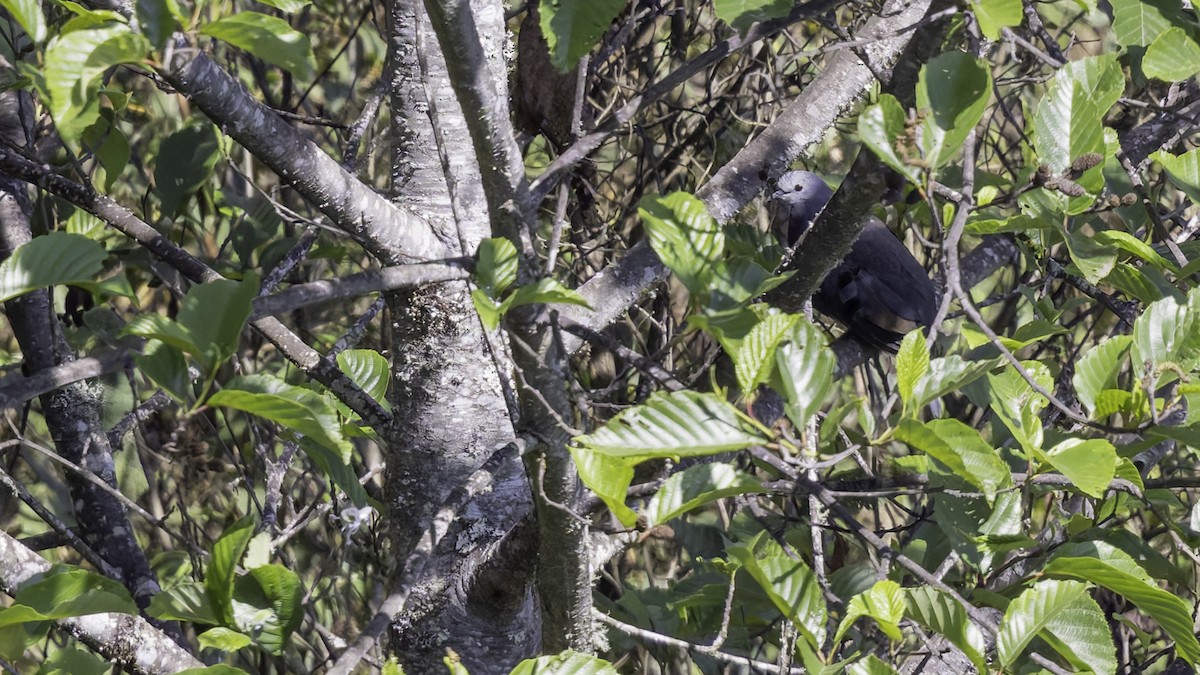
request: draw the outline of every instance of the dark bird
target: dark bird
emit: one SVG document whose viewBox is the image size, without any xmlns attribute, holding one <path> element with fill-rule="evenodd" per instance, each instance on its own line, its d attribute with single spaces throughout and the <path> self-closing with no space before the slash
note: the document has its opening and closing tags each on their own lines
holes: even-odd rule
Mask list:
<svg viewBox="0 0 1200 675">
<path fill-rule="evenodd" d="M 843 324 L 856 339 L 872 347 L 896 353 L 903 335 L 919 326 L 928 326 L 933 322 L 937 309 L 937 292 L 925 271 L 908 250 L 879 219 L 871 217 L 843 260 L 827 274 L 813 298 L 813 305 L 819 311 Z M 793 171 L 782 176 L 770 201 L 772 223 L 777 233 L 787 245 L 794 246 L 817 218 L 834 193 L 818 175 L 804 171 Z"/>
</svg>

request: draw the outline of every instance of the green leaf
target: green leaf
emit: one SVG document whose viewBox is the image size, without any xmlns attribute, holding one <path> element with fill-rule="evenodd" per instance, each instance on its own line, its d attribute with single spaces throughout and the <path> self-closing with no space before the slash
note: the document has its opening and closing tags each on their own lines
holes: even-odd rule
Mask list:
<svg viewBox="0 0 1200 675">
<path fill-rule="evenodd" d="M 1048 576 L 1082 580 L 1102 586 L 1124 597 L 1157 622 L 1174 641 L 1178 654 L 1194 666 L 1200 663 L 1200 644 L 1192 631 L 1191 609 L 1185 601 L 1176 595 L 1163 590 L 1139 575 L 1129 573 L 1103 560 L 1086 557 L 1062 557 L 1051 560 L 1042 571 Z"/>
<path fill-rule="evenodd" d="M 281 654 L 291 635 L 298 626 L 303 615 L 302 598 L 303 592 L 297 574 L 280 565 L 268 564 L 250 570 L 248 574 L 237 578 L 232 603 L 235 625 L 239 631 L 248 635 L 258 644 L 271 654 Z"/>
<path fill-rule="evenodd" d="M 477 288 L 471 290 L 471 299 L 483 325 L 489 330 L 496 330 L 502 317 L 502 304 L 491 298 L 481 289 Z"/>
<path fill-rule="evenodd" d="M 819 647 L 825 640 L 827 610 L 821 590 L 814 573 L 805 563 L 788 555 L 769 533 L 761 532 L 748 543 L 729 545 L 726 550 L 730 558 L 737 561 L 760 586 L 775 606 L 785 617 L 794 622 L 811 646 Z"/>
<path fill-rule="evenodd" d="M 238 668 L 222 664 L 218 664 L 212 666 L 201 668 L 190 668 L 178 672 L 174 675 L 250 675 L 245 671 Z"/>
<path fill-rule="evenodd" d="M 112 670 L 110 663 L 89 652 L 69 646 L 47 652 L 47 656 L 38 671 L 38 675 L 105 675 Z"/>
<path fill-rule="evenodd" d="M 108 69 L 121 64 L 140 62 L 151 46 L 143 36 L 133 33 L 125 24 L 109 23 L 96 26 L 92 18 L 78 17 L 69 21 L 47 45 L 43 70 L 51 112 L 59 132 L 69 141 L 75 140 L 82 131 L 99 117 L 96 83 Z"/>
<path fill-rule="evenodd" d="M 340 352 L 337 356 L 337 362 L 340 369 L 356 384 L 376 401 L 387 406 L 386 397 L 390 379 L 390 369 L 387 359 L 377 351 L 370 349 L 353 349 Z"/>
<path fill-rule="evenodd" d="M 609 662 L 591 655 L 567 650 L 556 655 L 542 656 L 522 661 L 511 671 L 510 675 L 618 675 L 619 671 Z"/>
<path fill-rule="evenodd" d="M 51 285 L 59 285 L 91 280 L 101 269 L 107 254 L 102 246 L 84 236 L 62 232 L 52 232 L 31 240 L 15 249 L 9 258 L 0 263 L 0 303 L 31 291 Z"/>
<path fill-rule="evenodd" d="M 1052 224 L 1044 220 L 1025 214 L 1017 214 L 1001 219 L 982 219 L 969 221 L 966 225 L 965 232 L 980 235 L 1013 232 L 1025 232 L 1029 230 L 1037 230 L 1050 229 Z"/>
<path fill-rule="evenodd" d="M 540 27 L 549 49 L 551 62 L 560 72 L 566 72 L 576 67 L 579 59 L 593 48 L 626 4 L 624 0 L 550 0 L 539 5 Z"/>
<path fill-rule="evenodd" d="M 94 154 L 102 169 L 104 178 L 103 183 L 105 189 L 110 190 L 125 167 L 131 155 L 131 150 L 127 139 L 118 127 L 111 123 L 107 115 L 102 115 L 99 120 L 84 130 L 81 139 L 83 146 Z"/>
<path fill-rule="evenodd" d="M 908 164 L 897 152 L 895 143 L 906 137 L 907 127 L 907 118 L 903 108 L 897 99 L 889 94 L 882 94 L 878 103 L 867 107 L 860 113 L 857 123 L 858 132 L 864 143 L 879 156 L 883 162 L 915 184 L 921 184 L 921 172 L 916 166 Z"/>
<path fill-rule="evenodd" d="M 791 0 L 714 0 L 713 7 L 717 17 L 742 33 L 752 24 L 788 16 L 794 5 Z"/>
<path fill-rule="evenodd" d="M 786 404 L 785 410 L 789 418 L 797 428 L 803 428 L 819 410 L 826 396 L 833 386 L 833 372 L 836 365 L 836 358 L 827 346 L 825 334 L 805 319 L 800 318 L 794 326 L 790 341 L 776 349 L 776 360 Z"/>
<path fill-rule="evenodd" d="M 218 625 L 223 621 L 221 612 L 215 607 L 204 583 L 184 583 L 156 594 L 152 599 L 147 611 L 150 616 L 166 621 L 185 621 L 210 625 Z"/>
<path fill-rule="evenodd" d="M 921 141 L 925 161 L 934 169 L 945 165 L 953 159 L 969 134 L 979 122 L 990 98 L 991 88 L 991 77 L 986 63 L 962 52 L 952 51 L 937 56 L 921 69 L 917 90 L 917 108 L 923 114 Z"/>
<path fill-rule="evenodd" d="M 669 477 L 648 504 L 645 510 L 648 527 L 664 523 L 708 503 L 728 497 L 747 494 L 761 493 L 765 491 L 761 483 L 752 476 L 723 463 L 713 463 L 693 466 Z"/>
<path fill-rule="evenodd" d="M 905 615 L 924 627 L 944 637 L 967 656 L 975 666 L 978 672 L 988 672 L 983 656 L 986 646 L 982 632 L 970 620 L 963 606 L 946 594 L 926 585 L 906 589 L 906 610 Z"/>
<path fill-rule="evenodd" d="M 250 314 L 252 302 L 259 292 L 259 281 L 256 274 L 250 272 L 242 282 L 221 279 L 206 283 L 193 285 L 187 292 L 177 318 L 178 323 L 187 333 L 198 351 L 194 354 L 210 372 L 235 353 L 241 332 Z"/>
<path fill-rule="evenodd" d="M 930 362 L 927 374 L 916 382 L 913 389 L 911 408 L 917 410 L 936 398 L 959 390 L 1001 365 L 1003 357 L 977 361 L 966 361 L 955 354 L 942 358 L 935 359 Z"/>
<path fill-rule="evenodd" d="M 1059 443 L 1045 453 L 1045 458 L 1077 487 L 1086 494 L 1096 498 L 1102 498 L 1114 476 L 1117 462 L 1116 452 L 1112 443 L 1104 439 L 1088 439 L 1070 438 Z"/>
<path fill-rule="evenodd" d="M 1200 44 L 1179 27 L 1171 27 L 1159 35 L 1151 44 L 1146 51 L 1142 64 L 1143 71 L 1147 77 L 1156 78 L 1168 82 L 1185 81 L 1200 71 Z"/>
<path fill-rule="evenodd" d="M 188 198 L 208 182 L 216 164 L 221 157 L 219 140 L 214 125 L 205 123 L 185 126 L 162 142 L 155 162 L 155 191 L 160 198 L 163 212 L 167 217 L 175 217 Z"/>
<path fill-rule="evenodd" d="M 1134 323 L 1133 340 L 1131 355 L 1135 372 L 1141 380 L 1152 373 L 1156 378 L 1161 375 L 1160 368 L 1166 364 L 1175 364 L 1185 371 L 1192 370 L 1200 356 L 1200 289 L 1193 289 L 1188 295 L 1186 303 L 1180 304 L 1172 298 L 1165 298 L 1148 306 Z M 1156 381 L 1147 383 L 1151 389 L 1155 388 Z"/>
<path fill-rule="evenodd" d="M 889 580 L 880 580 L 871 588 L 851 598 L 846 608 L 846 613 L 839 625 L 833 641 L 834 645 L 840 643 L 843 636 L 858 618 L 865 616 L 874 619 L 881 630 L 890 640 L 897 641 L 903 639 L 898 624 L 904 618 L 905 606 L 905 592 L 896 582 Z"/>
<path fill-rule="evenodd" d="M 36 43 L 40 43 L 46 39 L 47 33 L 47 27 L 42 9 L 40 0 L 0 0 L 0 6 L 7 10 L 12 17 L 17 21 L 28 36 Z"/>
<path fill-rule="evenodd" d="M 1168 270 L 1175 274 L 1179 273 L 1178 265 L 1162 256 L 1148 244 L 1128 233 L 1118 230 L 1102 230 L 1093 235 L 1096 241 L 1102 244 L 1118 248 L 1160 269 Z"/>
<path fill-rule="evenodd" d="M 616 457 L 664 458 L 671 457 L 700 456 L 741 449 L 766 441 L 759 434 L 742 424 L 735 409 L 727 402 L 714 395 L 688 391 L 655 393 L 645 403 L 623 411 L 593 433 L 576 437 L 574 442 L 590 450 Z"/>
<path fill-rule="evenodd" d="M 1150 156 L 1151 159 L 1161 164 L 1171 182 L 1177 187 L 1185 192 L 1194 203 L 1200 203 L 1200 148 L 1196 148 L 1181 155 L 1174 155 L 1163 150 L 1157 151 Z"/>
<path fill-rule="evenodd" d="M 715 265 L 721 260 L 725 246 L 725 238 L 721 226 L 709 215 L 705 204 L 689 193 L 676 192 L 666 196 L 648 195 L 641 200 L 639 211 L 652 248 L 662 261 L 695 297 L 706 297 L 708 283 Z"/>
<path fill-rule="evenodd" d="M 1007 666 L 1016 662 L 1030 642 L 1041 633 L 1055 649 L 1074 662 L 1082 662 L 1098 674 L 1112 675 L 1116 669 L 1115 648 L 1101 610 L 1088 594 L 1084 584 L 1069 581 L 1043 580 L 1028 589 L 1008 606 L 997 639 L 997 654 L 1001 663 Z"/>
<path fill-rule="evenodd" d="M 915 330 L 907 334 L 902 341 L 896 357 L 897 387 L 906 411 L 913 412 L 914 392 L 917 383 L 928 374 L 930 367 L 930 355 L 927 343 L 921 331 Z"/>
<path fill-rule="evenodd" d="M 1112 27 L 1118 41 L 1123 46 L 1149 46 L 1160 35 L 1176 23 L 1181 5 L 1179 0 L 1112 0 L 1113 23 Z"/>
<path fill-rule="evenodd" d="M 248 52 L 266 62 L 284 69 L 303 79 L 311 76 L 315 67 L 315 60 L 308 37 L 294 29 L 283 19 L 251 11 L 243 11 L 207 24 L 200 30 L 200 34 L 218 39 Z"/>
<path fill-rule="evenodd" d="M 795 314 L 772 313 L 752 328 L 736 351 L 731 354 L 734 364 L 734 369 L 740 390 L 747 395 L 753 392 L 756 386 L 768 380 L 775 361 L 775 355 L 778 345 L 787 338 L 798 318 Z"/>
<path fill-rule="evenodd" d="M 157 49 L 161 49 L 184 18 L 176 0 L 136 0 L 135 11 L 139 26 L 142 32 Z"/>
<path fill-rule="evenodd" d="M 197 635 L 201 649 L 214 649 L 231 653 L 253 644 L 253 640 L 248 636 L 235 630 L 223 627 L 215 627 Z"/>
<path fill-rule="evenodd" d="M 353 447 L 342 434 L 336 412 L 326 399 L 313 391 L 289 384 L 278 378 L 263 374 L 236 377 L 208 399 L 208 405 L 237 409 L 272 421 L 335 453 L 342 464 L 349 464 Z"/>
<path fill-rule="evenodd" d="M 1071 260 L 1084 278 L 1093 284 L 1097 284 L 1113 271 L 1117 258 L 1116 249 L 1102 243 L 1095 238 L 1084 233 L 1061 230 L 1068 248 Z"/>
<path fill-rule="evenodd" d="M 556 280 L 551 278 L 543 278 L 533 284 L 521 286 L 516 289 L 513 294 L 502 303 L 502 312 L 517 306 L 543 303 L 548 304 L 566 304 L 589 307 L 587 301 L 576 291 L 566 287 Z"/>
<path fill-rule="evenodd" d="M 645 458 L 641 457 L 619 457 L 571 445 L 569 449 L 581 481 L 600 498 L 627 528 L 636 524 L 637 514 L 625 504 L 626 495 L 634 476 L 634 467 Z"/>
<path fill-rule="evenodd" d="M 1007 368 L 999 373 L 988 375 L 990 407 L 1026 452 L 1034 452 L 1041 448 L 1044 430 L 1038 414 L 1048 403 L 1014 368 Z M 1036 362 L 1022 362 L 1023 367 L 1043 389 L 1049 391 L 1053 389 L 1053 380 L 1044 364 Z"/>
<path fill-rule="evenodd" d="M 1097 398 L 1101 391 L 1114 387 L 1125 362 L 1124 358 L 1132 342 L 1132 336 L 1121 335 L 1109 338 L 1092 347 L 1076 362 L 1075 371 L 1072 381 L 1080 402 L 1089 413 L 1094 416 Z"/>
<path fill-rule="evenodd" d="M 485 239 L 479 244 L 475 274 L 475 281 L 479 288 L 491 299 L 499 299 L 504 291 L 517 280 L 519 257 L 515 245 L 506 238 L 499 237 Z"/>
<path fill-rule="evenodd" d="M 234 581 L 237 568 L 248 544 L 254 534 L 255 524 L 253 516 L 246 516 L 229 526 L 213 546 L 209 563 L 204 580 L 205 590 L 212 607 L 218 614 L 223 625 L 234 626 L 233 608 L 231 602 L 234 592 Z"/>
<path fill-rule="evenodd" d="M 298 12 L 311 4 L 310 0 L 257 0 L 262 4 L 276 8 L 286 13 L 293 14 Z"/>
<path fill-rule="evenodd" d="M 15 594 L 12 605 L 0 610 L 0 627 L 110 612 L 137 615 L 139 610 L 126 589 L 120 583 L 94 572 L 64 565 L 55 565 L 38 579 L 25 585 Z"/>
<path fill-rule="evenodd" d="M 970 0 L 970 7 L 975 16 L 981 31 L 987 38 L 994 41 L 999 39 L 1001 28 L 1017 26 L 1022 22 L 1023 12 L 1021 0 Z"/>
</svg>

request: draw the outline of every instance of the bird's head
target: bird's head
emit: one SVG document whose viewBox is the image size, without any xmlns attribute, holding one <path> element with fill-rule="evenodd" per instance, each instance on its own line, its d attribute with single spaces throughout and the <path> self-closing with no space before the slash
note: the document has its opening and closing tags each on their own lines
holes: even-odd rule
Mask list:
<svg viewBox="0 0 1200 675">
<path fill-rule="evenodd" d="M 783 175 L 777 182 L 777 190 L 771 195 L 768 205 L 773 230 L 784 245 L 790 247 L 795 245 L 801 236 L 805 233 L 828 203 L 834 192 L 817 174 L 806 171 L 792 171 Z"/>
</svg>

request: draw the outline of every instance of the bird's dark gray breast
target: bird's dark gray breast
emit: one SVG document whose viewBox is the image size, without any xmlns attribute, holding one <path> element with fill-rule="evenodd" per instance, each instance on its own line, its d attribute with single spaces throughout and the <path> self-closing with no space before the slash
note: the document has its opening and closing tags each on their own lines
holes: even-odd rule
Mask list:
<svg viewBox="0 0 1200 675">
<path fill-rule="evenodd" d="M 897 350 L 903 335 L 918 327 L 931 325 L 936 313 L 936 291 L 926 273 L 903 244 L 877 219 L 872 218 L 841 263 L 827 275 L 813 299 L 814 308 L 847 326 L 854 335 L 871 346 L 893 352 Z"/>
</svg>

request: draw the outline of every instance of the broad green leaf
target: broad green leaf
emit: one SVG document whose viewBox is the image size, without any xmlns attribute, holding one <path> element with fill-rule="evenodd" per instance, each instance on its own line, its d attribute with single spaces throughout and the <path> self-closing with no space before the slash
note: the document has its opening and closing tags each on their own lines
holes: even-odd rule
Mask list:
<svg viewBox="0 0 1200 675">
<path fill-rule="evenodd" d="M 234 593 L 234 582 L 237 568 L 248 544 L 254 534 L 255 524 L 253 516 L 245 516 L 227 528 L 220 538 L 214 543 L 204 580 L 205 590 L 212 608 L 217 612 L 223 625 L 234 626 L 232 601 Z"/>
<path fill-rule="evenodd" d="M 195 355 L 200 351 L 189 331 L 183 325 L 164 316 L 157 314 L 142 314 L 129 321 L 122 331 L 122 335 L 133 335 L 158 340 L 182 352 Z"/>
<path fill-rule="evenodd" d="M 819 647 L 825 640 L 827 610 L 821 590 L 813 571 L 803 562 L 790 556 L 768 532 L 761 532 L 749 542 L 730 545 L 726 550 L 731 559 L 739 563 L 761 587 L 773 604 L 785 617 L 794 622 L 811 646 Z"/>
<path fill-rule="evenodd" d="M 235 581 L 235 591 L 232 601 L 234 624 L 239 631 L 248 635 L 268 652 L 276 655 L 281 654 L 292 633 L 298 626 L 303 615 L 302 598 L 303 593 L 298 576 L 290 570 L 278 564 L 268 564 L 253 569 Z"/>
<path fill-rule="evenodd" d="M 1118 248 L 1160 269 L 1168 270 L 1175 274 L 1179 273 L 1178 265 L 1162 256 L 1148 244 L 1126 232 L 1118 230 L 1104 230 L 1095 233 L 1094 238 L 1102 244 Z"/>
<path fill-rule="evenodd" d="M 1002 28 L 1017 26 L 1022 22 L 1023 12 L 1021 0 L 970 0 L 970 7 L 975 16 L 981 31 L 987 38 L 994 41 L 999 39 L 1000 32 Z"/>
<path fill-rule="evenodd" d="M 727 497 L 747 494 L 762 493 L 764 489 L 760 481 L 728 464 L 720 463 L 712 463 L 693 466 L 673 475 L 665 481 L 645 509 L 648 527 L 664 523 L 708 503 Z"/>
<path fill-rule="evenodd" d="M 914 392 L 917 383 L 928 374 L 930 367 L 930 355 L 927 343 L 921 331 L 915 330 L 907 334 L 902 341 L 896 357 L 897 387 L 906 411 L 913 413 Z"/>
<path fill-rule="evenodd" d="M 217 626 L 199 634 L 198 639 L 201 649 L 214 649 L 231 653 L 253 644 L 253 640 L 248 636 L 235 630 Z"/>
<path fill-rule="evenodd" d="M 302 79 L 310 78 L 315 66 L 315 60 L 308 37 L 294 29 L 283 19 L 251 11 L 243 11 L 202 26 L 200 34 L 218 39 L 248 52 L 266 62 L 284 69 Z"/>
<path fill-rule="evenodd" d="M 1084 233 L 1060 230 L 1067 245 L 1071 260 L 1082 275 L 1089 283 L 1097 284 L 1112 272 L 1116 263 L 1117 257 L 1116 251 L 1112 246 L 1102 243 L 1095 238 Z"/>
<path fill-rule="evenodd" d="M 502 304 L 502 311 L 518 306 L 543 303 L 548 304 L 566 304 L 589 307 L 587 301 L 576 291 L 566 287 L 556 280 L 551 278 L 543 278 L 533 284 L 520 286 Z"/>
<path fill-rule="evenodd" d="M 619 671 L 609 662 L 591 655 L 572 651 L 564 651 L 556 655 L 542 656 L 522 661 L 511 671 L 510 675 L 618 675 Z"/>
<path fill-rule="evenodd" d="M 476 284 L 489 298 L 499 299 L 502 293 L 517 279 L 519 258 L 515 245 L 506 238 L 498 237 L 485 239 L 479 245 L 477 256 L 477 263 L 474 275 Z"/>
<path fill-rule="evenodd" d="M 1048 576 L 1083 580 L 1102 586 L 1124 597 L 1157 622 L 1174 641 L 1178 654 L 1194 666 L 1200 663 L 1200 644 L 1192 630 L 1191 607 L 1181 598 L 1122 570 L 1103 560 L 1085 557 L 1065 557 L 1052 559 L 1042 571 Z"/>
<path fill-rule="evenodd" d="M 162 142 L 155 163 L 155 191 L 160 198 L 163 212 L 167 217 L 175 216 L 191 195 L 208 183 L 216 164 L 221 157 L 220 142 L 215 129 L 210 123 L 187 125 L 174 133 Z"/>
<path fill-rule="evenodd" d="M 1059 443 L 1045 453 L 1046 459 L 1084 493 L 1096 498 L 1102 498 L 1114 476 L 1117 460 L 1115 449 L 1111 442 L 1104 439 L 1088 439 L 1070 438 Z"/>
<path fill-rule="evenodd" d="M 795 273 L 773 274 L 753 260 L 743 256 L 737 256 L 730 259 L 721 261 L 714 267 L 707 290 L 709 296 L 708 309 L 714 311 L 728 310 L 742 305 L 747 301 L 757 297 L 780 285 Z"/>
<path fill-rule="evenodd" d="M 1181 5 L 1180 0 L 1112 0 L 1113 23 L 1112 27 L 1118 41 L 1123 46 L 1149 46 L 1160 35 L 1175 24 Z"/>
<path fill-rule="evenodd" d="M 14 596 L 12 605 L 0 610 L 0 628 L 30 622 L 36 622 L 111 612 L 136 615 L 138 610 L 127 590 L 118 582 L 91 571 L 57 564 L 36 580 L 23 586 Z"/>
<path fill-rule="evenodd" d="M 311 4 L 310 0 L 257 0 L 261 3 L 281 10 L 286 13 L 293 14 L 298 12 Z"/>
<path fill-rule="evenodd" d="M 1103 117 L 1123 91 L 1125 80 L 1114 54 L 1081 59 L 1068 63 L 1057 72 L 1035 111 L 1033 123 L 1035 145 L 1039 159 L 1056 177 L 1069 171 L 1076 159 L 1091 152 L 1105 156 L 1107 150 L 1104 133 Z M 1104 182 L 1101 165 L 1096 165 L 1071 179 L 1091 194 L 1098 193 Z M 1079 213 L 1092 205 L 1093 197 L 1084 195 L 1069 199 L 1067 213 Z"/>
<path fill-rule="evenodd" d="M 1090 414 L 1094 415 L 1096 398 L 1104 390 L 1114 387 L 1125 361 L 1125 356 L 1132 342 L 1132 338 L 1126 334 L 1104 340 L 1090 349 L 1076 362 L 1073 382 L 1079 401 Z"/>
<path fill-rule="evenodd" d="M 222 623 L 222 616 L 208 594 L 205 583 L 184 583 L 156 594 L 152 599 L 147 611 L 150 616 L 166 621 L 178 620 L 209 625 L 216 625 Z"/>
<path fill-rule="evenodd" d="M 1161 299 L 1166 295 L 1161 287 L 1155 283 L 1143 269 L 1124 262 L 1118 262 L 1110 273 L 1103 280 L 1104 284 L 1111 285 L 1120 292 L 1139 301 L 1144 305 L 1148 305 Z"/>
<path fill-rule="evenodd" d="M 1008 467 L 991 445 L 985 441 L 977 430 L 955 419 L 940 419 L 927 422 L 926 426 L 932 431 L 960 456 L 965 473 L 961 476 L 981 490 L 990 504 L 995 498 L 996 492 L 1012 485 L 1011 474 Z"/>
<path fill-rule="evenodd" d="M 1044 429 L 1038 413 L 1049 403 L 1011 366 L 997 374 L 988 374 L 990 407 L 1001 420 L 1026 452 L 1034 452 L 1041 448 Z M 1022 363 L 1025 369 L 1045 391 L 1053 390 L 1053 380 L 1046 366 L 1038 362 L 1027 361 Z"/>
<path fill-rule="evenodd" d="M 733 353 L 734 369 L 739 388 L 745 394 L 751 394 L 757 385 L 767 381 L 775 361 L 776 349 L 783 340 L 787 338 L 799 316 L 782 313 L 773 313 L 754 326 L 746 336 L 737 351 Z"/>
<path fill-rule="evenodd" d="M 353 349 L 340 352 L 337 356 L 337 362 L 340 369 L 356 384 L 376 401 L 386 406 L 386 398 L 390 377 L 390 371 L 388 361 L 377 351 L 370 349 Z"/>
<path fill-rule="evenodd" d="M 826 672 L 844 672 L 850 675 L 899 675 L 899 672 L 894 667 L 873 654 L 869 654 L 865 659 L 861 659 L 843 668 L 840 664 L 836 670 L 831 669 L 827 669 Z M 825 675 L 824 671 L 821 675 Z"/>
<path fill-rule="evenodd" d="M 786 402 L 785 410 L 789 418 L 797 428 L 803 428 L 813 416 L 818 412 L 833 384 L 833 372 L 836 366 L 836 358 L 828 348 L 824 333 L 802 317 L 793 327 L 791 340 L 776 350 L 776 361 Z"/>
<path fill-rule="evenodd" d="M 977 626 L 972 623 L 963 607 L 949 596 L 928 586 L 920 586 L 906 589 L 906 608 L 905 615 L 924 627 L 944 637 L 967 656 L 975 666 L 978 672 L 986 672 L 987 668 L 983 657 L 986 647 L 983 635 Z"/>
<path fill-rule="evenodd" d="M 136 0 L 135 11 L 139 26 L 143 34 L 152 43 L 155 48 L 161 49 L 166 43 L 174 31 L 178 30 L 180 23 L 184 18 L 176 0 Z"/>
<path fill-rule="evenodd" d="M 112 670 L 111 664 L 90 652 L 67 645 L 62 648 L 47 652 L 47 656 L 37 671 L 39 675 L 105 675 Z"/>
<path fill-rule="evenodd" d="M 215 665 L 203 668 L 191 668 L 177 672 L 175 675 L 249 675 L 244 670 L 234 667 L 222 664 Z"/>
<path fill-rule="evenodd" d="M 991 76 L 986 64 L 963 52 L 951 51 L 937 56 L 921 69 L 917 90 L 917 109 L 923 113 L 921 141 L 924 160 L 934 169 L 944 166 L 954 158 L 968 135 L 979 122 L 990 98 L 991 88 Z"/>
<path fill-rule="evenodd" d="M 47 27 L 40 0 L 0 0 L 0 6 L 7 10 L 12 17 L 17 21 L 28 36 L 36 43 L 40 43 L 46 39 L 47 33 Z"/>
<path fill-rule="evenodd" d="M 575 442 L 587 449 L 616 457 L 671 457 L 700 456 L 742 449 L 766 440 L 742 423 L 733 407 L 717 396 L 689 391 L 681 391 L 667 394 L 655 393 L 643 404 L 625 410 L 593 433 L 576 437 Z"/>
<path fill-rule="evenodd" d="M 704 204 L 688 192 L 676 192 L 666 196 L 649 195 L 641 200 L 639 211 L 652 248 L 662 261 L 679 279 L 692 294 L 700 298 L 706 297 L 714 267 L 721 259 L 726 244 L 722 228 L 708 213 Z"/>
<path fill-rule="evenodd" d="M 1165 151 L 1157 151 L 1151 155 L 1151 159 L 1161 164 L 1171 182 L 1177 187 L 1185 192 L 1194 203 L 1200 203 L 1200 147 L 1178 155 L 1174 155 Z"/>
<path fill-rule="evenodd" d="M 889 580 L 880 580 L 870 589 L 851 598 L 846 608 L 846 613 L 839 625 L 833 641 L 835 644 L 840 643 L 844 634 L 859 617 L 873 618 L 881 630 L 890 640 L 899 641 L 902 637 L 898 624 L 904 618 L 905 606 L 905 592 L 896 582 Z"/>
<path fill-rule="evenodd" d="M 0 302 L 46 286 L 68 284 L 73 282 L 90 281 L 101 269 L 107 254 L 102 246 L 84 236 L 62 232 L 53 232 L 36 238 L 16 248 L 10 256 L 0 264 Z"/>
<path fill-rule="evenodd" d="M 91 18 L 77 17 L 67 22 L 58 35 L 48 43 L 45 54 L 44 77 L 50 101 L 50 110 L 59 132 L 72 141 L 99 116 L 96 85 L 102 74 L 112 67 L 122 64 L 139 62 L 152 47 L 145 38 L 130 31 L 128 26 L 116 22 L 96 26 Z"/>
<path fill-rule="evenodd" d="M 503 307 L 501 303 L 491 298 L 481 289 L 476 288 L 471 290 L 471 299 L 483 325 L 489 330 L 495 330 L 499 325 L 502 315 Z"/>
<path fill-rule="evenodd" d="M 1042 230 L 1051 228 L 1052 224 L 1048 221 L 1025 214 L 1016 214 L 1002 219 L 986 219 L 972 220 L 967 223 L 965 229 L 967 233 L 980 235 L 1010 232 L 1024 232 L 1028 230 Z"/>
<path fill-rule="evenodd" d="M 1191 370 L 1200 356 L 1200 290 L 1193 289 L 1184 304 L 1177 303 L 1173 298 L 1165 298 L 1148 306 L 1134 323 L 1133 340 L 1131 354 L 1135 371 L 1141 380 L 1147 374 L 1161 375 L 1160 368 L 1165 364 L 1175 364 L 1185 371 Z M 1153 388 L 1157 381 L 1148 383 Z"/>
<path fill-rule="evenodd" d="M 540 27 L 549 49 L 551 62 L 560 72 L 566 72 L 576 67 L 579 59 L 593 48 L 626 4 L 624 0 L 550 0 L 539 5 Z"/>
<path fill-rule="evenodd" d="M 790 0 L 714 0 L 713 7 L 717 18 L 725 22 L 740 32 L 744 32 L 752 24 L 788 16 L 794 5 Z"/>
<path fill-rule="evenodd" d="M 259 292 L 259 279 L 252 271 L 241 282 L 221 279 L 206 283 L 193 285 L 187 292 L 177 318 L 178 324 L 184 328 L 198 351 L 194 354 L 207 370 L 212 371 L 236 352 L 241 332 L 250 314 L 252 302 Z"/>
<path fill-rule="evenodd" d="M 147 341 L 142 353 L 135 355 L 135 361 L 139 370 L 156 384 L 180 402 L 189 403 L 193 397 L 192 380 L 183 351 L 176 347 L 156 339 L 152 339 Z"/>
<path fill-rule="evenodd" d="M 625 504 L 626 495 L 634 476 L 634 467 L 645 458 L 639 457 L 620 457 L 579 447 L 570 446 L 569 450 L 571 454 L 581 481 L 600 498 L 626 527 L 634 526 L 638 515 Z"/>
<path fill-rule="evenodd" d="M 207 401 L 209 405 L 237 409 L 272 421 L 335 453 L 342 464 L 349 464 L 353 446 L 343 436 L 336 412 L 327 400 L 313 391 L 289 384 L 278 378 L 263 374 L 256 374 L 235 378 L 227 383 L 222 390 L 213 394 Z"/>
<path fill-rule="evenodd" d="M 1149 77 L 1171 82 L 1186 80 L 1200 71 L 1200 45 L 1180 27 L 1172 27 L 1160 34 L 1147 49 L 1142 64 L 1143 72 Z"/>
<path fill-rule="evenodd" d="M 860 113 L 857 124 L 858 133 L 863 140 L 880 158 L 883 162 L 915 184 L 921 184 L 921 172 L 919 168 L 906 162 L 897 151 L 896 142 L 902 142 L 906 136 L 907 118 L 903 108 L 896 98 L 888 94 L 883 94 L 877 103 L 867 107 Z M 905 156 L 912 150 L 906 149 Z"/>
<path fill-rule="evenodd" d="M 131 155 L 131 149 L 126 137 L 119 127 L 111 123 L 108 115 L 102 114 L 101 118 L 84 130 L 80 140 L 84 148 L 93 153 L 102 170 L 104 189 L 110 190 L 125 167 Z"/>
<path fill-rule="evenodd" d="M 927 374 L 914 384 L 911 408 L 917 410 L 936 398 L 959 390 L 985 375 L 1002 364 L 1003 358 L 998 358 L 976 361 L 965 361 L 956 354 L 930 361 Z"/>
<path fill-rule="evenodd" d="M 997 654 L 1002 664 L 1009 665 L 1016 662 L 1030 642 L 1040 633 L 1057 650 L 1070 660 L 1083 663 L 1098 674 L 1112 675 L 1116 669 L 1115 649 L 1102 612 L 1088 594 L 1085 584 L 1069 581 L 1043 580 L 1028 589 L 1008 606 L 997 639 Z"/>
</svg>

